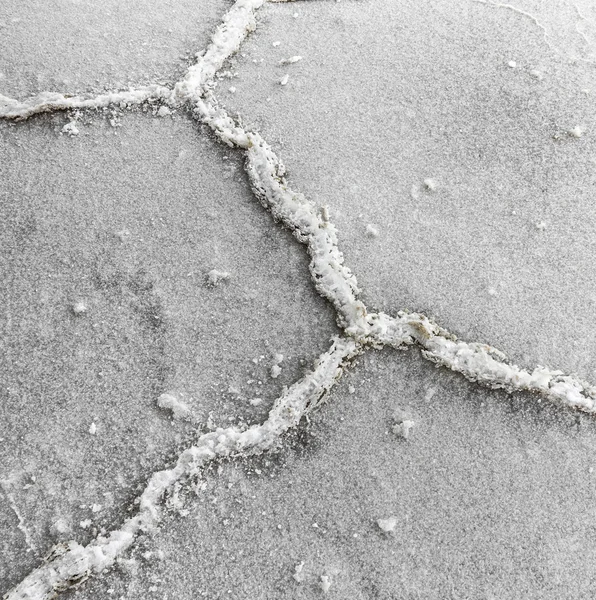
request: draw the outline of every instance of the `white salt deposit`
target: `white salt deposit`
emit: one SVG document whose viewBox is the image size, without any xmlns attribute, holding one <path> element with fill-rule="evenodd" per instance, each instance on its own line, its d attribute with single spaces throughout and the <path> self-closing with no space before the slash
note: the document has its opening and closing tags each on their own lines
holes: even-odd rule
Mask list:
<svg viewBox="0 0 596 600">
<path fill-rule="evenodd" d="M 280 85 L 284 86 L 287 85 L 287 84 L 289 80 L 289 74 L 285 74 L 281 79 L 280 81 Z"/>
<path fill-rule="evenodd" d="M 382 531 L 386 533 L 393 532 L 397 524 L 397 518 L 393 516 L 383 519 L 378 519 L 377 524 Z"/>
<path fill-rule="evenodd" d="M 280 375 L 282 370 L 280 366 L 276 364 L 277 365 L 273 365 L 270 370 L 271 377 L 275 379 L 276 378 Z"/>
<path fill-rule="evenodd" d="M 79 129 L 78 129 L 76 121 L 75 122 L 74 120 L 67 123 L 62 127 L 61 132 L 61 133 L 66 134 L 69 136 L 75 136 L 79 134 Z"/>
<path fill-rule="evenodd" d="M 280 61 L 280 65 L 284 65 L 291 64 L 298 62 L 302 60 L 302 56 L 301 56 L 295 55 L 297 56 L 292 56 L 288 58 L 283 59 Z"/>
<path fill-rule="evenodd" d="M 379 237 L 379 232 L 378 228 L 374 225 L 371 224 L 367 224 L 366 228 L 366 232 L 369 237 L 371 237 L 375 238 Z"/>
<path fill-rule="evenodd" d="M 97 431 L 97 427 L 95 423 L 93 422 L 92 422 L 88 430 L 91 435 L 95 435 Z"/>
<path fill-rule="evenodd" d="M 437 188 L 437 184 L 435 180 L 431 178 L 425 178 L 423 182 L 426 189 L 430 191 L 435 191 Z"/>
<path fill-rule="evenodd" d="M 331 579 L 329 576 L 325 575 L 321 575 L 320 580 L 320 584 L 319 584 L 322 591 L 326 594 L 330 590 L 331 586 Z"/>
<path fill-rule="evenodd" d="M 209 271 L 206 277 L 207 284 L 212 287 L 218 286 L 221 282 L 229 280 L 231 276 L 231 274 L 227 272 L 216 269 L 211 269 L 213 270 Z"/>
<path fill-rule="evenodd" d="M 73 304 L 72 309 L 73 313 L 77 316 L 82 316 L 86 314 L 88 310 L 88 308 L 85 302 L 82 301 L 78 301 Z"/>
<path fill-rule="evenodd" d="M 191 415 L 191 411 L 188 405 L 174 395 L 167 393 L 162 393 L 157 400 L 157 405 L 162 409 L 171 411 L 174 419 L 188 419 Z"/>
</svg>

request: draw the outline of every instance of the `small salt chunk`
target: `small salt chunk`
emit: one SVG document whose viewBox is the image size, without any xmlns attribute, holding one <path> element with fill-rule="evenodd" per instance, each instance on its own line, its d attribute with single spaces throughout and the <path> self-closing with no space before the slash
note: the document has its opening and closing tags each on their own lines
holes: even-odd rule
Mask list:
<svg viewBox="0 0 596 600">
<path fill-rule="evenodd" d="M 98 504 L 93 504 L 91 508 L 94 513 L 100 512 L 102 509 L 102 505 Z"/>
<path fill-rule="evenodd" d="M 573 128 L 568 132 L 570 136 L 577 138 L 581 138 L 584 132 L 584 131 L 582 127 L 578 125 Z"/>
<path fill-rule="evenodd" d="M 516 62 L 512 60 L 513 61 L 509 61 L 507 64 L 510 68 L 514 68 L 518 65 L 517 64 Z"/>
<path fill-rule="evenodd" d="M 382 531 L 386 533 L 393 532 L 397 524 L 397 518 L 393 516 L 385 519 L 378 519 L 377 524 Z"/>
<path fill-rule="evenodd" d="M 162 106 L 158 109 L 157 114 L 157 116 L 161 117 L 165 117 L 166 116 L 171 115 L 172 111 L 166 106 Z"/>
<path fill-rule="evenodd" d="M 236 92 L 236 87 L 232 86 L 229 87 L 229 92 L 234 93 Z"/>
<path fill-rule="evenodd" d="M 271 377 L 275 379 L 281 374 L 281 367 L 278 366 L 280 365 L 273 365 L 270 370 Z"/>
<path fill-rule="evenodd" d="M 547 226 L 547 225 L 543 220 L 535 225 L 537 229 L 541 230 L 545 230 Z"/>
<path fill-rule="evenodd" d="M 367 224 L 366 228 L 366 232 L 369 237 L 371 237 L 375 238 L 379 237 L 379 233 L 378 228 L 371 224 Z"/>
<path fill-rule="evenodd" d="M 170 410 L 174 419 L 186 419 L 190 417 L 191 411 L 187 404 L 180 400 L 172 394 L 164 393 L 157 398 L 157 405 L 164 410 Z"/>
<path fill-rule="evenodd" d="M 81 316 L 85 314 L 86 314 L 88 309 L 86 304 L 81 301 L 77 301 L 72 307 L 72 309 L 73 313 L 77 316 Z"/>
<path fill-rule="evenodd" d="M 285 74 L 280 81 L 280 85 L 284 86 L 287 85 L 287 84 L 289 80 L 289 74 Z"/>
<path fill-rule="evenodd" d="M 70 136 L 75 136 L 79 134 L 79 130 L 76 125 L 76 120 L 75 122 L 74 120 L 67 123 L 62 127 L 61 132 L 61 133 L 66 134 Z"/>
<path fill-rule="evenodd" d="M 274 41 L 272 44 L 273 47 L 277 47 L 280 46 L 281 42 L 279 41 Z"/>
<path fill-rule="evenodd" d="M 409 439 L 410 431 L 415 423 L 411 420 L 406 420 L 396 423 L 392 427 L 392 432 L 396 435 L 405 439 Z"/>
<path fill-rule="evenodd" d="M 292 56 L 288 58 L 280 60 L 280 65 L 292 64 L 298 62 L 302 60 L 302 56 L 301 56 L 295 55 L 297 56 Z"/>
<path fill-rule="evenodd" d="M 292 15 L 294 19 L 295 17 L 295 19 L 299 17 L 299 14 L 296 12 Z"/>
<path fill-rule="evenodd" d="M 220 271 L 216 269 L 212 269 L 207 275 L 206 279 L 209 286 L 213 287 L 217 285 L 222 281 L 226 281 L 231 277 L 230 273 L 224 271 Z"/>
<path fill-rule="evenodd" d="M 423 182 L 426 189 L 430 191 L 435 191 L 437 188 L 437 184 L 435 180 L 431 178 L 425 178 Z"/>
<path fill-rule="evenodd" d="M 284 358 L 283 354 L 279 353 L 276 353 L 273 358 L 273 360 L 275 364 L 280 364 L 282 361 L 283 363 Z"/>
<path fill-rule="evenodd" d="M 89 428 L 89 434 L 94 435 L 95 435 L 97 431 L 97 427 L 95 423 L 93 422 L 92 422 Z"/>
<path fill-rule="evenodd" d="M 81 521 L 80 524 L 79 524 L 82 529 L 86 529 L 92 525 L 92 521 L 89 519 L 88 519 Z"/>
<path fill-rule="evenodd" d="M 356 389 L 353 385 L 349 385 L 348 390 L 348 391 L 350 394 L 354 394 L 356 390 Z"/>
<path fill-rule="evenodd" d="M 263 402 L 262 398 L 254 398 L 250 400 L 249 399 L 250 404 L 254 406 L 258 406 L 259 405 Z"/>
<path fill-rule="evenodd" d="M 294 580 L 300 583 L 304 581 L 304 574 L 303 572 L 304 562 L 302 562 L 297 565 L 296 565 L 294 569 L 295 571 L 293 575 Z"/>
<path fill-rule="evenodd" d="M 320 587 L 323 592 L 323 593 L 327 593 L 329 590 L 331 586 L 331 581 L 329 576 L 323 575 L 322 575 L 320 579 L 321 579 L 320 583 Z"/>
</svg>

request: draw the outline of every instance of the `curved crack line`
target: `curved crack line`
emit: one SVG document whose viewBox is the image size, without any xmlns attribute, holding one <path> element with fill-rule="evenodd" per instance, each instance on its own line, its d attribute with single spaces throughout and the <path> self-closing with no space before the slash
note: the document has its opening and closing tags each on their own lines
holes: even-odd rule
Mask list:
<svg viewBox="0 0 596 600">
<path fill-rule="evenodd" d="M 360 298 L 356 278 L 344 264 L 335 229 L 326 211 L 320 213 L 312 202 L 288 186 L 283 163 L 257 132 L 247 131 L 219 106 L 212 92 L 214 75 L 256 26 L 254 12 L 266 2 L 281 2 L 293 0 L 237 0 L 214 33 L 211 44 L 173 89 L 152 86 L 88 98 L 45 93 L 23 103 L 0 95 L 0 118 L 22 120 L 43 112 L 76 108 L 102 108 L 115 103 L 138 104 L 157 98 L 169 103 L 188 105 L 197 119 L 208 125 L 222 142 L 245 152 L 245 168 L 254 194 L 275 219 L 291 230 L 297 239 L 307 247 L 311 260 L 309 267 L 317 291 L 333 305 L 345 336 L 334 338 L 330 349 L 319 357 L 313 369 L 281 395 L 275 402 L 265 422 L 245 429 L 233 426 L 206 434 L 179 455 L 174 467 L 153 473 L 139 499 L 138 513 L 107 536 L 99 535 L 85 547 L 73 541 L 56 545 L 43 563 L 4 596 L 5 600 L 48 600 L 68 588 L 79 585 L 92 575 L 101 573 L 132 545 L 137 535 L 157 525 L 161 518 L 160 504 L 163 496 L 176 483 L 197 475 L 214 459 L 253 456 L 273 448 L 286 431 L 319 406 L 350 360 L 370 347 L 417 345 L 426 359 L 462 374 L 468 379 L 492 388 L 535 392 L 552 401 L 590 413 L 596 412 L 596 387 L 573 376 L 539 366 L 531 372 L 508 362 L 505 354 L 486 344 L 461 341 L 422 314 L 401 312 L 395 317 L 382 313 L 369 313 Z"/>
</svg>

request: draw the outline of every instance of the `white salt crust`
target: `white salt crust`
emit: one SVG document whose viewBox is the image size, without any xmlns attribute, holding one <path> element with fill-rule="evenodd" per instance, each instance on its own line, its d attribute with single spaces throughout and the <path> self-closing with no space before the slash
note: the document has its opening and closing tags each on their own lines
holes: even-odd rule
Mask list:
<svg viewBox="0 0 596 600">
<path fill-rule="evenodd" d="M 463 342 L 421 314 L 400 312 L 395 318 L 383 313 L 369 313 L 360 299 L 356 278 L 343 263 L 343 256 L 338 247 L 336 230 L 327 213 L 287 185 L 283 163 L 258 133 L 244 130 L 219 106 L 211 91 L 215 74 L 255 27 L 254 13 L 266 0 L 237 0 L 214 33 L 211 44 L 173 90 L 158 86 L 105 94 L 92 98 L 45 93 L 23 103 L 0 95 L 0 118 L 22 120 L 43 112 L 58 110 L 101 108 L 113 104 L 129 106 L 153 100 L 190 105 L 196 118 L 210 126 L 216 136 L 226 145 L 244 150 L 246 159 L 245 166 L 254 194 L 275 219 L 291 230 L 297 239 L 306 246 L 311 259 L 309 267 L 317 291 L 335 307 L 338 323 L 347 335 L 334 338 L 330 349 L 321 355 L 313 369 L 278 398 L 264 423 L 244 429 L 235 426 L 206 433 L 192 446 L 183 451 L 173 467 L 153 474 L 139 500 L 138 513 L 108 535 L 100 535 L 85 547 L 72 540 L 55 546 L 42 564 L 4 596 L 5 600 L 47 600 L 109 567 L 132 544 L 139 533 L 153 528 L 160 521 L 162 495 L 175 484 L 199 474 L 206 464 L 215 459 L 259 454 L 277 445 L 282 435 L 318 406 L 340 376 L 347 362 L 367 347 L 418 345 L 425 358 L 462 374 L 468 379 L 493 388 L 534 392 L 552 401 L 590 413 L 595 413 L 596 387 L 577 378 L 539 366 L 530 372 L 508 362 L 503 353 L 485 344 Z M 328 589 L 329 579 L 321 579 Z"/>
</svg>

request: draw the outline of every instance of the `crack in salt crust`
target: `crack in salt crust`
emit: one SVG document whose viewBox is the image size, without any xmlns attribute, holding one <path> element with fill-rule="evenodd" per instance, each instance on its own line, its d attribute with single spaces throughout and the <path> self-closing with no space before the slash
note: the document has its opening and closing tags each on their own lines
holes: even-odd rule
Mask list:
<svg viewBox="0 0 596 600">
<path fill-rule="evenodd" d="M 503 353 L 485 344 L 461 341 L 422 314 L 399 312 L 396 316 L 369 312 L 360 298 L 356 277 L 344 263 L 338 244 L 336 227 L 329 221 L 328 212 L 288 186 L 283 163 L 258 132 L 246 130 L 221 107 L 213 94 L 214 75 L 256 27 L 255 12 L 268 0 L 238 0 L 223 18 L 205 52 L 197 56 L 197 61 L 172 88 L 155 85 L 89 97 L 44 93 L 23 102 L 0 95 L 0 119 L 23 120 L 40 113 L 61 110 L 102 108 L 115 104 L 122 108 L 153 101 L 189 108 L 197 120 L 208 125 L 221 142 L 245 152 L 245 168 L 253 193 L 274 218 L 292 231 L 297 240 L 306 246 L 311 259 L 310 272 L 317 291 L 333 305 L 344 336 L 333 338 L 331 347 L 319 357 L 313 369 L 280 396 L 275 402 L 266 421 L 248 428 L 235 427 L 221 428 L 200 437 L 196 443 L 182 452 L 173 467 L 153 473 L 140 497 L 137 513 L 109 534 L 98 536 L 85 547 L 72 540 L 55 546 L 42 564 L 4 596 L 5 600 L 47 600 L 105 570 L 133 544 L 137 535 L 154 527 L 161 520 L 163 495 L 176 484 L 182 483 L 199 474 L 208 463 L 219 458 L 254 456 L 275 447 L 285 432 L 318 407 L 352 358 L 369 348 L 417 346 L 428 360 L 462 374 L 468 380 L 510 392 L 523 390 L 535 393 L 552 401 L 590 413 L 595 413 L 596 387 L 573 376 L 539 366 L 530 371 L 509 363 Z"/>
</svg>

